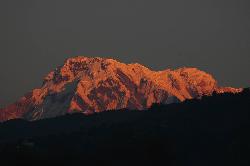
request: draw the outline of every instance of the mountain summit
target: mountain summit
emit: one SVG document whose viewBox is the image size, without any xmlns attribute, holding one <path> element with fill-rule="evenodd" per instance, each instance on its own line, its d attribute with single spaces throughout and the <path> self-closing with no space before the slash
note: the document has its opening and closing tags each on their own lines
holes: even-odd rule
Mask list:
<svg viewBox="0 0 250 166">
<path fill-rule="evenodd" d="M 186 99 L 199 98 L 205 95 L 210 95 L 214 92 L 221 93 L 227 92 L 234 93 L 240 92 L 241 89 L 226 87 L 219 87 L 216 81 L 211 75 L 199 70 L 195 68 L 182 68 L 174 70 L 153 71 L 137 63 L 129 64 L 125 64 L 112 59 L 100 58 L 77 57 L 67 59 L 64 64 L 48 74 L 45 78 L 41 87 L 33 90 L 20 99 L 15 103 L 10 105 L 5 108 L 0 110 L 0 121 L 18 118 L 22 118 L 30 120 L 34 120 L 59 116 L 67 113 L 78 112 L 89 114 L 106 110 L 112 110 L 125 108 L 130 109 L 136 109 L 140 110 L 149 108 L 154 103 L 167 103 L 180 102 Z"/>
</svg>

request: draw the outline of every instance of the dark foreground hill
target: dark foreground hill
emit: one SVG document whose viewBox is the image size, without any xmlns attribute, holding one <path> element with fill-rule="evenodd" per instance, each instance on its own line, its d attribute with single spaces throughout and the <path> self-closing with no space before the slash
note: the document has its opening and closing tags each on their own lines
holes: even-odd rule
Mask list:
<svg viewBox="0 0 250 166">
<path fill-rule="evenodd" d="M 3 165 L 115 165 L 181 165 L 185 166 L 228 165 L 250 165 L 250 89 L 246 89 L 238 94 L 226 94 L 214 95 L 211 97 L 203 97 L 202 100 L 188 100 L 182 103 L 177 104 L 163 105 L 155 104 L 149 110 L 143 111 L 123 111 L 125 110 L 104 112 L 88 116 L 81 114 L 66 115 L 61 117 L 30 122 L 22 120 L 13 120 L 0 124 L 0 164 Z"/>
</svg>

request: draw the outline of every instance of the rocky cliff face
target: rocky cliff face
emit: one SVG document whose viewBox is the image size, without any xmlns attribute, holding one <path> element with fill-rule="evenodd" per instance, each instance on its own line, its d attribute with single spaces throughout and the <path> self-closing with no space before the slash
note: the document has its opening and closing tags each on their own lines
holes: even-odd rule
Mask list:
<svg viewBox="0 0 250 166">
<path fill-rule="evenodd" d="M 186 99 L 199 98 L 205 95 L 210 95 L 214 92 L 221 93 L 227 92 L 236 93 L 242 89 L 218 87 L 216 80 L 211 75 L 199 70 L 195 68 L 182 68 L 174 70 L 153 71 L 139 64 L 124 64 L 112 59 L 82 57 L 68 58 L 64 64 L 48 74 L 44 79 L 42 87 L 35 89 L 23 97 L 15 103 L 5 108 L 0 110 L 0 121 L 17 118 L 24 118 L 30 120 L 34 120 L 53 117 L 74 112 L 82 112 L 86 114 L 108 110 L 112 110 L 125 108 L 142 110 L 148 108 L 154 103 L 170 103 L 183 101 Z"/>
</svg>

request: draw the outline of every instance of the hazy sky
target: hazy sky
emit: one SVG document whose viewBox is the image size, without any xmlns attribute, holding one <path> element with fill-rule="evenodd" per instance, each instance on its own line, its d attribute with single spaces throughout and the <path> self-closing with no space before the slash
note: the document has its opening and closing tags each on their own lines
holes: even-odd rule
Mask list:
<svg viewBox="0 0 250 166">
<path fill-rule="evenodd" d="M 221 85 L 240 87 L 250 86 L 250 0 L 244 0 L 122 0 L 1 0 L 0 5 L 0 74 L 1 78 L 0 89 L 0 107 L 14 101 L 30 90 L 41 85 L 42 79 L 49 71 L 62 64 L 65 58 L 80 55 L 107 57 L 112 57 L 126 63 L 137 62 L 145 65 L 155 70 L 188 66 L 197 67 L 214 75 Z"/>
</svg>

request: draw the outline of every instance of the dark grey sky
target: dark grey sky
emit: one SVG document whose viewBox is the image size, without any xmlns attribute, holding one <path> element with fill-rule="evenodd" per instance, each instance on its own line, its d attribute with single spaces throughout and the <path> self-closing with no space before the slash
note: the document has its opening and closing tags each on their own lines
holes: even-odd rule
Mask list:
<svg viewBox="0 0 250 166">
<path fill-rule="evenodd" d="M 124 62 L 138 62 L 156 70 L 168 68 L 177 68 L 183 66 L 194 66 L 213 74 L 221 85 L 241 87 L 250 86 L 250 0 L 132 0 L 10 0 L 0 0 L 0 53 L 1 57 L 0 64 L 0 74 L 1 78 L 0 89 L 0 107 L 14 101 L 28 91 L 41 85 L 42 79 L 49 71 L 62 64 L 65 58 L 78 55 L 82 55 L 106 57 L 112 57 Z"/>
</svg>

